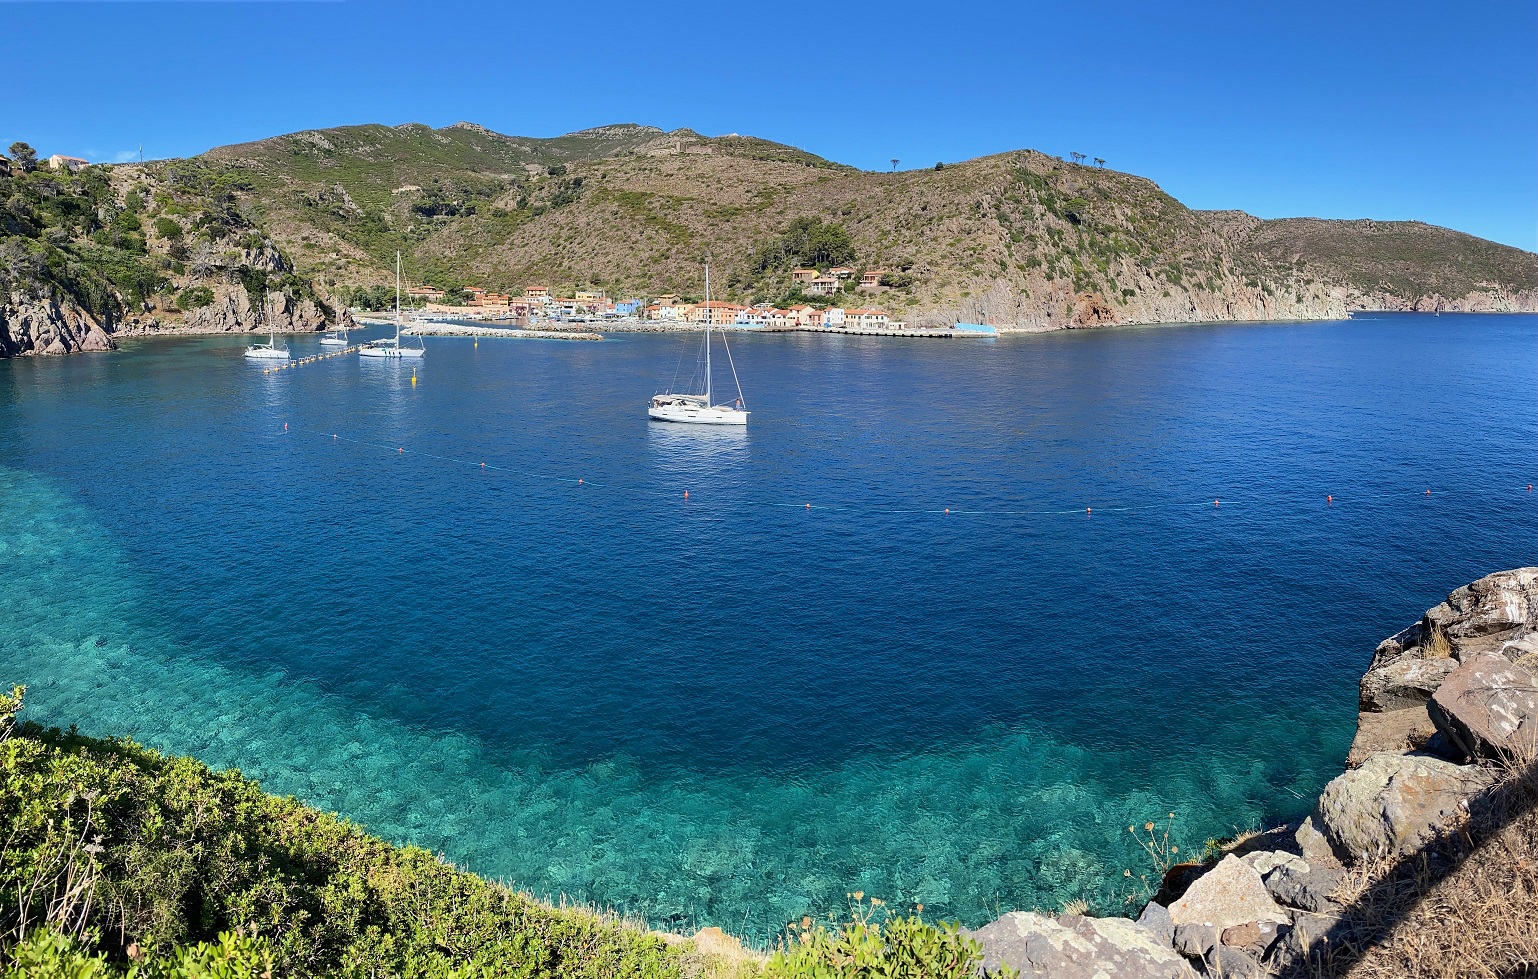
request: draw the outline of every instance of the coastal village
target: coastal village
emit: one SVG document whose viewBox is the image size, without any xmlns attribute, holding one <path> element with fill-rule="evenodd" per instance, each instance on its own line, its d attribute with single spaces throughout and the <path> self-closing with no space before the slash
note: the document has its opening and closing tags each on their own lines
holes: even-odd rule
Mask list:
<svg viewBox="0 0 1538 979">
<path fill-rule="evenodd" d="M 903 330 L 907 326 L 884 309 L 794 304 L 784 308 L 765 302 L 747 306 L 718 300 L 694 302 L 675 294 L 615 300 L 599 290 L 575 289 L 571 297 L 556 296 L 548 285 L 529 285 L 520 297 L 472 286 L 462 290 L 468 298 L 464 306 L 445 304 L 446 292 L 428 285 L 408 288 L 408 297 L 424 305 L 427 313 L 464 316 L 467 309 L 473 318 L 517 321 L 523 323 L 628 319 L 657 325 L 685 327 L 706 324 L 768 330 Z M 824 272 L 813 268 L 797 268 L 790 275 L 791 285 L 807 297 L 826 297 L 849 291 L 869 295 L 881 292 L 882 269 L 864 271 L 854 283 L 856 269 L 836 266 Z"/>
</svg>

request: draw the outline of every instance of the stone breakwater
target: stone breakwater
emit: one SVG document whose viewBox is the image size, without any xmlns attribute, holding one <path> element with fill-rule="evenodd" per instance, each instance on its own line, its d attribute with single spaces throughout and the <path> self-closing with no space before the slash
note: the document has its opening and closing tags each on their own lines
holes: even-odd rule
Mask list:
<svg viewBox="0 0 1538 979">
<path fill-rule="evenodd" d="M 1171 867 L 1160 891 L 1136 919 L 1011 912 L 971 933 L 984 947 L 983 971 L 993 975 L 1008 965 L 1024 975 L 1059 979 L 1189 979 L 1196 976 L 1259 977 L 1301 970 L 1336 929 L 1349 926 L 1352 910 L 1338 896 L 1347 875 L 1398 858 L 1439 860 L 1439 848 L 1454 841 L 1499 777 L 1498 761 L 1532 760 L 1538 752 L 1538 567 L 1495 573 L 1456 590 L 1414 624 L 1379 644 L 1361 684 L 1358 730 L 1343 774 L 1325 786 L 1309 818 L 1241 842 L 1215 863 Z"/>
</svg>

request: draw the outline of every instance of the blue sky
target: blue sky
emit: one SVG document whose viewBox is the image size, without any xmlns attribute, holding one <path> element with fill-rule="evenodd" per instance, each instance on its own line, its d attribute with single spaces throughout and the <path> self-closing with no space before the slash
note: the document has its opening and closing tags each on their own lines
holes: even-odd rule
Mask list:
<svg viewBox="0 0 1538 979">
<path fill-rule="evenodd" d="M 915 167 L 1022 147 L 1103 157 L 1114 168 L 1149 176 L 1190 207 L 1236 207 L 1264 217 L 1304 215 L 1426 220 L 1538 252 L 1538 5 L 1529 0 L 1245 3 L 1023 2 L 756 4 L 670 2 L 501 4 L 466 0 L 297 2 L 0 1 L 0 32 L 7 61 L 0 96 L 0 147 L 22 138 L 39 149 L 103 160 L 186 155 L 217 145 L 310 128 L 362 122 L 450 124 L 465 118 L 505 133 L 546 136 L 616 121 L 758 135 L 866 168 Z"/>
</svg>

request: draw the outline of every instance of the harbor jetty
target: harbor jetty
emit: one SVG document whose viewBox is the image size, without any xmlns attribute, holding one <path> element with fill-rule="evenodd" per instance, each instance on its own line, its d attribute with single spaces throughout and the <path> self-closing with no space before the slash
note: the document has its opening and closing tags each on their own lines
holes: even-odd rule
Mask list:
<svg viewBox="0 0 1538 979">
<path fill-rule="evenodd" d="M 583 340 L 594 341 L 603 340 L 602 336 L 596 333 L 471 326 L 464 324 L 430 322 L 414 324 L 403 330 L 404 334 L 419 336 L 445 336 L 501 338 L 508 339 Z"/>
</svg>

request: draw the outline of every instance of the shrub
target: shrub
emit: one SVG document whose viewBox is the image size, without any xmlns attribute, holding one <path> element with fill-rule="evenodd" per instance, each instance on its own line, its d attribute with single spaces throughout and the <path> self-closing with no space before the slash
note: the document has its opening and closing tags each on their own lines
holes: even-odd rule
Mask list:
<svg viewBox="0 0 1538 979">
<path fill-rule="evenodd" d="M 0 817 L 8 827 L 0 854 L 0 960 L 11 955 L 53 956 L 80 965 L 73 975 L 115 975 L 100 964 L 124 968 L 135 953 L 187 967 L 138 975 L 252 975 L 214 966 L 222 957 L 245 963 L 270 954 L 276 974 L 405 976 L 496 975 L 671 979 L 681 972 L 682 954 L 654 935 L 584 910 L 555 908 L 450 866 L 419 847 L 393 847 L 339 818 L 263 792 L 235 771 L 213 772 L 193 759 L 165 757 L 132 743 L 22 725 L 0 744 Z M 68 940 L 37 938 L 34 945 L 18 944 L 50 928 Z M 230 935 L 263 935 L 257 944 Z"/>
<path fill-rule="evenodd" d="M 177 296 L 176 303 L 178 308 L 187 312 L 210 305 L 214 300 L 214 294 L 208 286 L 192 286 L 184 289 Z"/>
<path fill-rule="evenodd" d="M 169 240 L 179 239 L 184 234 L 180 223 L 171 218 L 162 215 L 155 218 L 154 225 L 155 232 L 159 237 Z"/>
<path fill-rule="evenodd" d="M 763 972 L 770 979 L 972 979 L 981 960 L 981 946 L 952 923 L 933 925 L 922 920 L 919 913 L 892 915 L 878 898 L 865 903 L 860 892 L 855 892 L 850 921 L 835 933 L 807 918 L 790 927 Z"/>
</svg>

